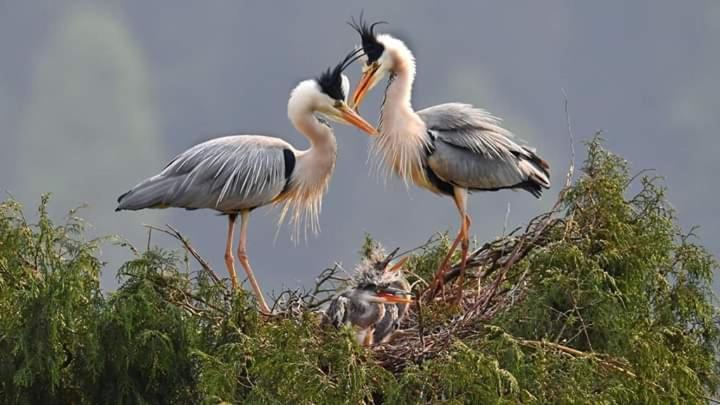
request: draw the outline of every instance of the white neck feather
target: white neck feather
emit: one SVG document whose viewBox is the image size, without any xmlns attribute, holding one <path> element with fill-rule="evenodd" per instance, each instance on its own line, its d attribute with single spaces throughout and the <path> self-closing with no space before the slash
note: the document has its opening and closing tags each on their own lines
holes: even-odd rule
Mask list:
<svg viewBox="0 0 720 405">
<path fill-rule="evenodd" d="M 426 183 L 423 165 L 425 149 L 428 139 L 425 133 L 426 127 L 423 121 L 414 111 L 411 103 L 412 87 L 415 76 L 415 60 L 410 50 L 399 40 L 388 35 L 381 35 L 378 39 L 383 42 L 391 64 L 391 73 L 385 93 L 385 98 L 382 106 L 378 138 L 373 147 L 378 151 L 382 161 L 386 167 L 390 168 L 407 183 L 413 182 L 421 185 Z"/>
<path fill-rule="evenodd" d="M 295 100 L 292 96 L 288 106 L 288 115 L 295 128 L 309 140 L 311 146 L 307 149 L 295 151 L 296 162 L 288 188 L 278 201 L 284 203 L 279 222 L 283 221 L 286 215 L 291 210 L 290 223 L 293 228 L 293 239 L 298 240 L 300 236 L 300 227 L 304 228 L 304 234 L 306 238 L 308 225 L 314 234 L 319 231 L 319 215 L 321 208 L 322 198 L 327 188 L 335 166 L 337 150 L 336 140 L 331 128 L 319 121 L 314 115 L 313 104 L 304 100 Z"/>
</svg>

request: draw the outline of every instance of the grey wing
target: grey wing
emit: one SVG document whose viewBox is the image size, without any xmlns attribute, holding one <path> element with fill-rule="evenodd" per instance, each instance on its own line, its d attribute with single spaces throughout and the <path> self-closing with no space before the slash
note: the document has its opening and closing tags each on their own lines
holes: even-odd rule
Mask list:
<svg viewBox="0 0 720 405">
<path fill-rule="evenodd" d="M 399 312 L 399 305 L 385 305 L 385 313 L 383 318 L 375 324 L 375 329 L 373 333 L 373 342 L 377 343 L 381 343 L 385 341 L 398 329 L 400 317 Z"/>
<path fill-rule="evenodd" d="M 118 210 L 127 209 L 131 210 L 157 207 L 210 208 L 225 212 L 234 212 L 267 204 L 282 192 L 286 184 L 288 169 L 293 169 L 287 165 L 294 163 L 293 149 L 288 143 L 276 138 L 248 135 L 239 135 L 214 139 L 197 145 L 180 154 L 168 164 L 161 173 L 145 180 L 119 198 Z M 288 152 L 293 156 L 288 162 Z"/>
<path fill-rule="evenodd" d="M 431 107 L 418 112 L 434 141 L 435 149 L 429 157 L 429 166 L 438 177 L 454 185 L 473 190 L 495 190 L 505 188 L 524 188 L 539 197 L 541 189 L 550 187 L 548 164 L 532 150 L 515 142 L 512 133 L 500 126 L 500 120 L 486 111 L 467 104 L 448 103 Z"/>
<path fill-rule="evenodd" d="M 350 300 L 343 295 L 339 295 L 332 299 L 328 308 L 325 313 L 326 320 L 330 322 L 333 325 L 338 328 L 348 323 L 347 318 L 347 311 L 350 304 Z"/>
</svg>

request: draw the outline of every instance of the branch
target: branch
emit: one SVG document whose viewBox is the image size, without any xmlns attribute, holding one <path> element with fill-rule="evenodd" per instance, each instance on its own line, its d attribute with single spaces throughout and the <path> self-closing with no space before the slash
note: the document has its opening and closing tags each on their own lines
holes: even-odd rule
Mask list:
<svg viewBox="0 0 720 405">
<path fill-rule="evenodd" d="M 577 358 L 587 358 L 597 362 L 599 364 L 604 367 L 621 373 L 633 378 L 637 378 L 637 374 L 624 367 L 618 365 L 619 361 L 614 359 L 604 359 L 593 353 L 588 353 L 566 346 L 560 344 L 547 341 L 539 341 L 520 339 L 513 339 L 520 345 L 537 349 L 547 348 L 561 352 Z"/>
<path fill-rule="evenodd" d="M 170 225 L 165 224 L 169 230 L 164 229 L 150 225 L 144 223 L 144 226 L 150 230 L 155 230 L 166 234 L 180 241 L 188 252 L 192 255 L 201 266 L 205 272 L 207 272 L 216 284 L 225 287 L 221 280 L 208 263 L 195 249 L 189 242 L 180 232 Z"/>
</svg>

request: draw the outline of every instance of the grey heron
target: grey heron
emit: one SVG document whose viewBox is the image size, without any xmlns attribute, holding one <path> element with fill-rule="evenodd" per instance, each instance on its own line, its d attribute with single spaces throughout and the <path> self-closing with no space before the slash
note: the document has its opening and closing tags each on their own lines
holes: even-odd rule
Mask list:
<svg viewBox="0 0 720 405">
<path fill-rule="evenodd" d="M 240 233 L 237 255 L 255 294 L 261 312 L 269 314 L 269 309 L 249 262 L 246 247 L 248 220 L 251 210 L 270 204 L 282 204 L 280 224 L 288 212 L 297 238 L 301 224 L 317 232 L 318 218 L 322 200 L 335 166 L 337 146 L 333 131 L 327 122 L 319 114 L 338 122 L 353 125 L 373 135 L 376 130 L 346 104 L 350 81 L 342 72 L 353 60 L 357 52 L 352 52 L 339 64 L 327 70 L 315 79 L 301 81 L 292 92 L 287 105 L 288 117 L 297 130 L 308 139 L 310 146 L 306 150 L 297 149 L 283 139 L 259 135 L 237 135 L 218 138 L 196 145 L 175 157 L 160 173 L 141 182 L 129 191 L 119 197 L 116 211 L 155 208 L 177 207 L 191 210 L 204 208 L 216 210 L 227 216 L 228 220 L 225 260 L 233 289 L 237 288 L 233 251 L 233 236 L 236 220 L 240 215 Z"/>
<path fill-rule="evenodd" d="M 325 312 L 325 319 L 337 327 L 349 325 L 356 329 L 356 337 L 360 345 L 367 346 L 373 344 L 375 325 L 385 318 L 386 310 L 386 305 L 405 304 L 412 302 L 409 291 L 399 289 L 386 284 L 379 284 L 364 282 L 347 289 L 333 298 L 328 308 Z"/>
<path fill-rule="evenodd" d="M 400 270 L 406 261 L 406 257 L 388 268 L 390 257 L 386 257 L 384 250 L 379 246 L 375 246 L 367 257 L 356 266 L 350 287 L 334 297 L 325 313 L 325 318 L 337 327 L 344 325 L 352 325 L 355 329 L 358 342 L 365 346 L 386 341 L 395 331 L 407 311 L 408 305 L 412 302 L 410 286 Z"/>
<path fill-rule="evenodd" d="M 460 215 L 460 225 L 458 234 L 437 272 L 431 285 L 434 292 L 440 287 L 451 256 L 460 243 L 462 251 L 460 285 L 463 278 L 467 258 L 471 220 L 467 210 L 468 193 L 475 191 L 494 191 L 504 189 L 523 189 L 539 199 L 543 190 L 550 187 L 549 165 L 532 149 L 514 140 L 512 133 L 500 125 L 500 119 L 484 110 L 463 103 L 444 103 L 415 112 L 411 103 L 411 93 L 416 71 L 415 59 L 409 48 L 400 40 L 388 34 L 375 34 L 374 29 L 378 23 L 368 25 L 361 17 L 359 21 L 351 21 L 351 26 L 360 34 L 364 56 L 361 80 L 357 84 L 349 105 L 357 110 L 368 91 L 377 85 L 384 76 L 389 75 L 378 127 L 378 136 L 372 146 L 383 165 L 403 179 L 407 184 L 411 183 L 435 193 L 452 197 Z"/>
<path fill-rule="evenodd" d="M 409 306 L 409 302 L 402 302 L 394 304 L 385 304 L 385 315 L 375 325 L 373 333 L 373 343 L 383 343 L 389 340 L 395 332 L 399 329 L 400 323 L 407 313 Z M 392 276 L 388 283 L 389 286 L 404 291 L 410 291 L 412 287 L 403 274 L 402 268 L 406 261 L 407 257 L 398 262 L 389 269 L 383 271 Z"/>
</svg>

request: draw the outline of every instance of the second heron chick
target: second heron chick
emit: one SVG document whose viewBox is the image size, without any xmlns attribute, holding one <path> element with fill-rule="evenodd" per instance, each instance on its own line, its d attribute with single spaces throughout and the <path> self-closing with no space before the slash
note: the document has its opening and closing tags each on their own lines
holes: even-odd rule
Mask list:
<svg viewBox="0 0 720 405">
<path fill-rule="evenodd" d="M 412 301 L 409 291 L 403 290 L 386 285 L 381 285 L 370 283 L 363 283 L 347 289 L 333 298 L 325 314 L 328 321 L 338 328 L 344 325 L 352 325 L 356 331 L 356 337 L 359 343 L 364 346 L 369 346 L 373 344 L 374 334 L 376 324 L 384 319 L 386 312 L 386 307 L 399 303 L 408 303 Z"/>
<path fill-rule="evenodd" d="M 383 343 L 390 340 L 393 334 L 399 329 L 401 321 L 407 313 L 410 302 L 401 302 L 390 305 L 386 303 L 385 308 L 385 313 L 381 320 L 375 325 L 373 333 L 373 344 Z M 398 262 L 389 269 L 383 269 L 383 275 L 391 287 L 406 291 L 411 291 L 411 286 L 404 275 L 403 266 L 407 260 L 407 257 Z"/>
<path fill-rule="evenodd" d="M 387 255 L 380 245 L 373 245 L 365 258 L 355 267 L 355 273 L 351 282 L 351 287 L 336 296 L 332 301 L 326 313 L 326 317 L 336 326 L 351 325 L 357 329 L 356 335 L 359 343 L 366 346 L 387 341 L 398 328 L 401 320 L 405 315 L 412 300 L 411 286 L 400 271 L 407 259 L 402 259 L 390 266 L 392 255 Z"/>
</svg>

